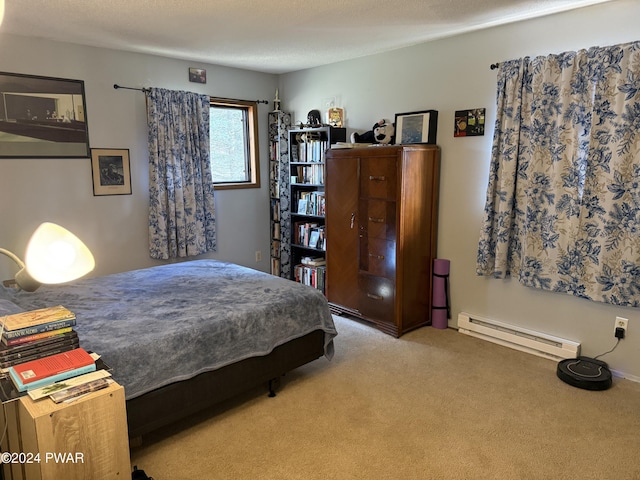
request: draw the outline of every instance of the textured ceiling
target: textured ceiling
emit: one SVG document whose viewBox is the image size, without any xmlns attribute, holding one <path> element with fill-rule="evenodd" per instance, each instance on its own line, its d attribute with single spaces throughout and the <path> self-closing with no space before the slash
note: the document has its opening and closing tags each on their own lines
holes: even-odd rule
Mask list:
<svg viewBox="0 0 640 480">
<path fill-rule="evenodd" d="M 381 2 L 366 0 L 223 0 L 6 0 L 5 17 L 0 31 L 86 45 L 138 52 L 273 73 L 284 73 L 395 49 L 465 32 L 614 0 L 388 0 Z"/>
</svg>

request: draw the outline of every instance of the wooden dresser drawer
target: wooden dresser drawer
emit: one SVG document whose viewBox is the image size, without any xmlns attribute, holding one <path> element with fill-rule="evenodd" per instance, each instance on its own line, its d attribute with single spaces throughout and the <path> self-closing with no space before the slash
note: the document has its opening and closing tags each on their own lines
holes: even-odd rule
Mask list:
<svg viewBox="0 0 640 480">
<path fill-rule="evenodd" d="M 396 246 L 395 242 L 362 236 L 360 239 L 360 251 L 359 270 L 374 275 L 385 277 L 391 279 L 395 278 L 396 269 L 395 266 Z"/>
<path fill-rule="evenodd" d="M 394 319 L 395 291 L 395 285 L 393 281 L 385 278 L 363 274 L 359 274 L 358 285 L 360 293 L 359 310 L 365 316 L 376 320 L 393 323 Z"/>
<path fill-rule="evenodd" d="M 362 158 L 360 164 L 360 194 L 361 198 L 377 198 L 395 200 L 397 196 L 397 180 L 396 161 L 395 157 L 379 157 L 377 158 Z"/>
<path fill-rule="evenodd" d="M 389 201 L 378 199 L 360 199 L 359 206 L 359 217 L 360 233 L 371 238 L 377 238 L 391 240 L 395 240 L 396 236 L 396 203 Z"/>
</svg>

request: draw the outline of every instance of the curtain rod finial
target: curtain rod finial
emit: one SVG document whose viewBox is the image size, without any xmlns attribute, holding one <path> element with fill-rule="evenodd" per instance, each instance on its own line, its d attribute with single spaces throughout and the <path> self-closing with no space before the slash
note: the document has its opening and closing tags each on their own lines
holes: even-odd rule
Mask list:
<svg viewBox="0 0 640 480">
<path fill-rule="evenodd" d="M 491 70 L 495 70 L 495 69 L 499 68 L 499 63 L 495 63 L 490 65 Z"/>
</svg>

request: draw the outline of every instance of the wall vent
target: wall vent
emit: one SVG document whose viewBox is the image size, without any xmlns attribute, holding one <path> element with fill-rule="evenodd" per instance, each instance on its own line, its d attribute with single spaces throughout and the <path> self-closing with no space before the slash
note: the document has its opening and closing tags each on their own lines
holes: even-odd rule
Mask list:
<svg viewBox="0 0 640 480">
<path fill-rule="evenodd" d="M 458 315 L 458 326 L 459 332 L 505 346 L 539 356 L 554 360 L 559 360 L 569 358 L 576 358 L 580 353 L 580 343 L 529 330 L 490 319 L 480 317 L 463 312 Z"/>
</svg>

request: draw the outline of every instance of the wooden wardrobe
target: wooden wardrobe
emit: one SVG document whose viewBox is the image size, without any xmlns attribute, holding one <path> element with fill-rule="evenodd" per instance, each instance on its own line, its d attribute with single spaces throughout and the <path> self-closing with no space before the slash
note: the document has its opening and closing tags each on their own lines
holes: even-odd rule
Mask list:
<svg viewBox="0 0 640 480">
<path fill-rule="evenodd" d="M 326 295 L 334 312 L 350 314 L 372 323 L 384 332 L 398 337 L 410 330 L 431 324 L 432 280 L 433 261 L 436 255 L 440 149 L 436 145 L 411 145 L 379 146 L 328 150 L 326 157 L 326 210 L 327 266 Z"/>
</svg>

